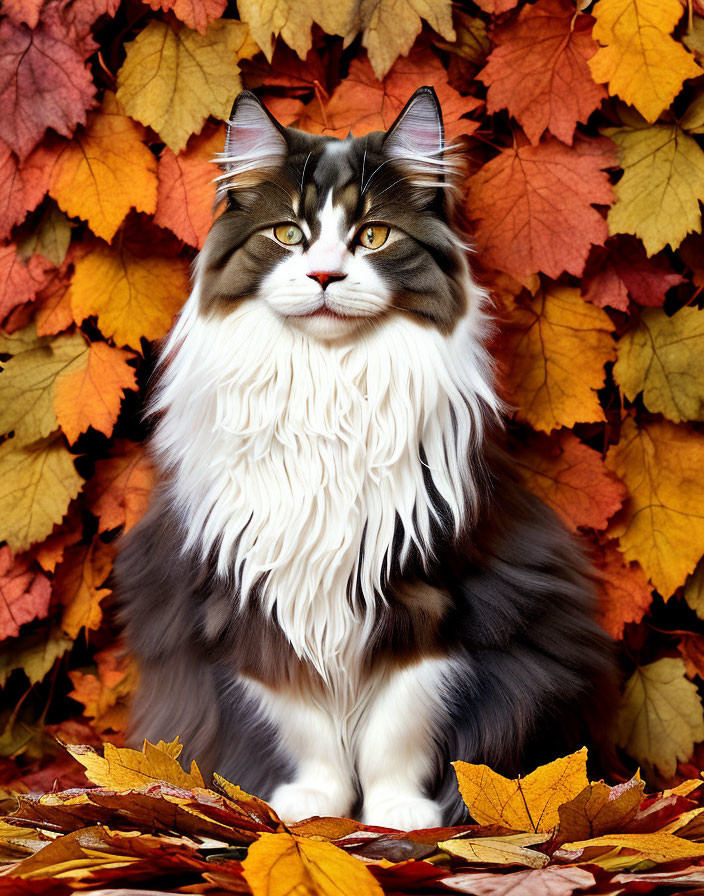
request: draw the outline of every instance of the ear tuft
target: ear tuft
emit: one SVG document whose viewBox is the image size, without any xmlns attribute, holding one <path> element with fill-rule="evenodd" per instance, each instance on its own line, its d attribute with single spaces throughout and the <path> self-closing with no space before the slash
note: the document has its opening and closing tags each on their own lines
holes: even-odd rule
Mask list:
<svg viewBox="0 0 704 896">
<path fill-rule="evenodd" d="M 262 180 L 268 171 L 281 165 L 287 156 L 288 146 L 282 128 L 254 94 L 245 90 L 240 93 L 234 103 L 228 124 L 224 152 L 218 155 L 218 160 L 224 172 L 218 179 L 218 198 L 222 200 L 229 191 L 252 186 Z"/>
<path fill-rule="evenodd" d="M 404 162 L 411 162 L 415 159 L 433 160 L 440 162 L 444 148 L 444 130 L 441 110 L 436 94 L 432 87 L 425 86 L 418 89 L 409 100 L 387 133 L 383 145 L 385 153 L 392 158 Z"/>
</svg>

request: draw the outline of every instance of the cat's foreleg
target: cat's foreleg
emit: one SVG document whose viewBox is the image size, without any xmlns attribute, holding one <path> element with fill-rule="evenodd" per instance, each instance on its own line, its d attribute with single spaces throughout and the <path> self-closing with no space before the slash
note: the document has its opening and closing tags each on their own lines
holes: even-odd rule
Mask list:
<svg viewBox="0 0 704 896">
<path fill-rule="evenodd" d="M 442 811 L 439 805 L 427 796 L 426 787 L 435 774 L 439 757 L 436 741 L 437 720 L 443 711 L 444 684 L 450 661 L 446 658 L 433 657 L 411 664 L 394 668 L 383 675 L 367 713 L 360 735 L 357 759 L 359 776 L 363 794 L 362 820 L 367 824 L 408 830 L 439 826 L 442 822 Z"/>
</svg>

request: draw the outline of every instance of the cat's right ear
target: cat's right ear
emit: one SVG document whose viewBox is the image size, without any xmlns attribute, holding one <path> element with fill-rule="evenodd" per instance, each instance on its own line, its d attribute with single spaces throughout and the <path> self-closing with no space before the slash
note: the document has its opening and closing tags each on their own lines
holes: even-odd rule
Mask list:
<svg viewBox="0 0 704 896">
<path fill-rule="evenodd" d="M 218 179 L 218 193 L 220 198 L 237 189 L 250 187 L 264 179 L 271 170 L 280 167 L 287 157 L 288 147 L 283 129 L 253 93 L 245 90 L 239 94 L 234 103 L 228 123 L 224 152 L 219 155 L 218 160 L 224 172 Z"/>
</svg>

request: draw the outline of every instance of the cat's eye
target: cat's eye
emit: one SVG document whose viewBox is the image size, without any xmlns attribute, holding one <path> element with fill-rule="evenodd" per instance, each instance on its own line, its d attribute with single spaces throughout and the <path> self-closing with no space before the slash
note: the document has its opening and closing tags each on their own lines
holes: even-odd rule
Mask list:
<svg viewBox="0 0 704 896">
<path fill-rule="evenodd" d="M 274 235 L 279 242 L 287 246 L 294 246 L 300 243 L 303 237 L 302 229 L 295 224 L 290 222 L 285 222 L 274 227 Z"/>
<path fill-rule="evenodd" d="M 370 249 L 379 249 L 384 245 L 388 237 L 390 229 L 388 226 L 380 224 L 367 224 L 358 231 L 357 239 L 358 243 L 364 247 Z"/>
</svg>

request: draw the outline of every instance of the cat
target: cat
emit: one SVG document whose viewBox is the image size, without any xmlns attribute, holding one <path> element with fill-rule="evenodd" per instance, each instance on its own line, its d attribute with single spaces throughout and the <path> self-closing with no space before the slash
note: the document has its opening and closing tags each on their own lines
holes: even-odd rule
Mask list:
<svg viewBox="0 0 704 896">
<path fill-rule="evenodd" d="M 593 619 L 595 594 L 592 571 L 577 543 L 549 509 L 520 487 L 501 443 L 504 408 L 495 391 L 487 341 L 492 331 L 487 296 L 470 272 L 454 206 L 462 170 L 461 151 L 445 143 L 441 110 L 433 88 L 419 88 L 388 131 L 337 140 L 280 126 L 253 93 L 242 91 L 232 108 L 217 193 L 224 205 L 195 264 L 192 292 L 164 345 L 148 410 L 155 422 L 149 446 L 159 477 L 147 515 L 123 539 L 114 574 L 127 641 L 140 665 L 140 683 L 133 713 L 133 739 L 182 737 L 188 757 L 269 801 L 286 822 L 315 815 L 355 815 L 368 824 L 407 829 L 461 822 L 466 816 L 450 761 L 482 762 L 510 774 L 580 745 L 606 712 L 615 684 L 611 641 Z"/>
</svg>

